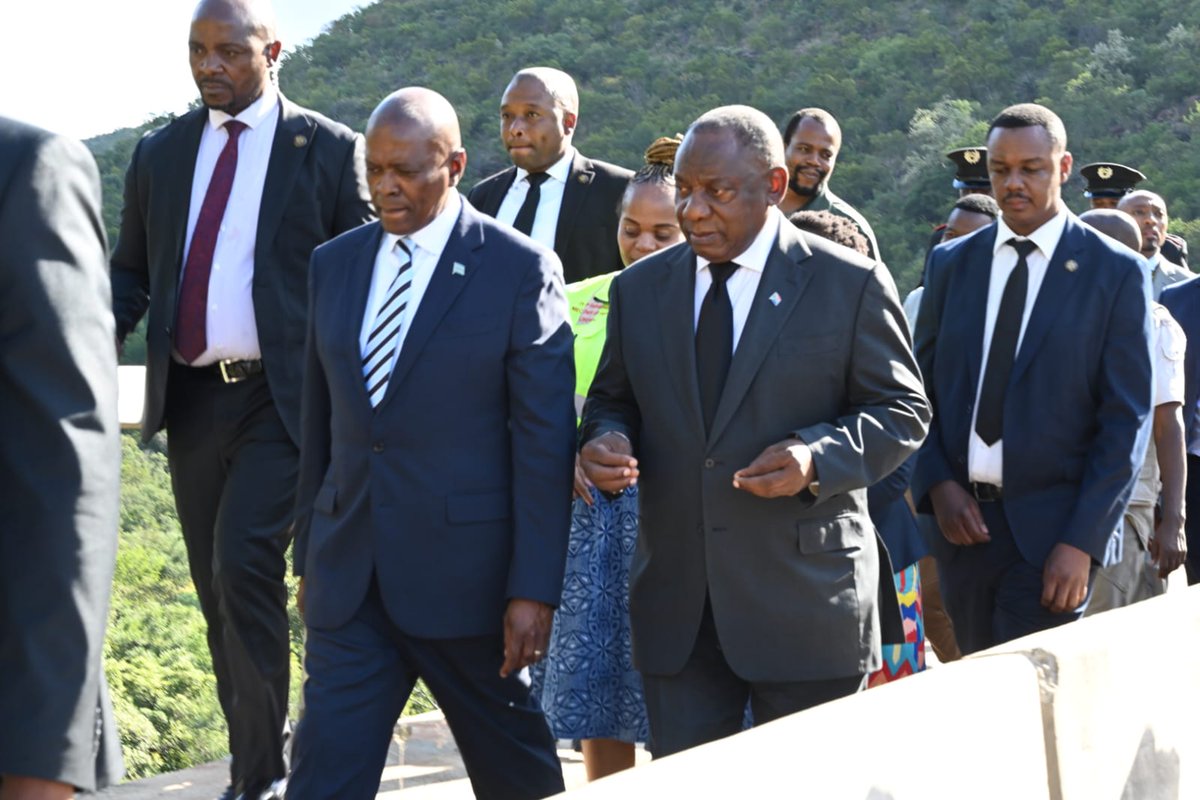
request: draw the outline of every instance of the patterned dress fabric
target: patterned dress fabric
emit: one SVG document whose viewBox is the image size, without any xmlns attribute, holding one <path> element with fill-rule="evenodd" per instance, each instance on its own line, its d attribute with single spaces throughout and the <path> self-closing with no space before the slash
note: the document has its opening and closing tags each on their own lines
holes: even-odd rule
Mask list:
<svg viewBox="0 0 1200 800">
<path fill-rule="evenodd" d="M 925 638 L 920 576 L 917 563 L 912 565 L 894 574 L 894 578 L 905 632 L 905 644 L 883 644 L 883 666 L 868 677 L 868 687 L 877 686 L 925 670 Z"/>
<path fill-rule="evenodd" d="M 574 502 L 562 601 L 555 615 L 552 636 L 541 680 L 541 701 L 553 734 L 560 739 L 610 738 L 632 743 L 646 741 L 648 730 L 640 677 L 632 665 L 628 589 L 629 565 L 637 539 L 638 509 L 636 486 L 610 501 L 598 492 L 595 505 L 589 506 L 577 497 Z"/>
</svg>

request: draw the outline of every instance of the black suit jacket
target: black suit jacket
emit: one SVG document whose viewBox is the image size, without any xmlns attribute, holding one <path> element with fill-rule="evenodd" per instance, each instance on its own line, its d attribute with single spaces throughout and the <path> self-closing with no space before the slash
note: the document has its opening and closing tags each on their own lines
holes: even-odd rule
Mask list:
<svg viewBox="0 0 1200 800">
<path fill-rule="evenodd" d="M 372 218 L 365 178 L 363 139 L 348 128 L 280 97 L 280 114 L 265 181 L 257 231 L 252 294 L 264 367 L 275 404 L 292 439 L 299 443 L 300 396 L 307 303 L 307 267 L 314 247 Z M 120 234 L 112 259 L 113 302 L 119 339 L 123 340 L 149 308 L 145 415 L 141 433 L 146 440 L 165 425 L 166 386 L 173 340 L 179 274 L 182 267 L 195 158 L 209 110 L 201 107 L 144 136 L 136 147 L 126 177 Z"/>
<path fill-rule="evenodd" d="M 120 755 L 102 673 L 101 656 L 117 542 L 120 448 L 116 404 L 117 374 L 98 173 L 92 157 L 80 143 L 0 117 L 0 520 L 0 768 L 0 772 L 56 780 L 89 789 L 120 778 Z"/>
<path fill-rule="evenodd" d="M 617 244 L 618 206 L 633 172 L 602 161 L 589 159 L 576 151 L 568 177 L 558 221 L 554 249 L 562 261 L 565 281 L 570 283 L 621 269 L 623 265 Z M 516 167 L 510 167 L 481 181 L 468 193 L 471 204 L 487 215 L 495 217 L 516 175 Z"/>
</svg>

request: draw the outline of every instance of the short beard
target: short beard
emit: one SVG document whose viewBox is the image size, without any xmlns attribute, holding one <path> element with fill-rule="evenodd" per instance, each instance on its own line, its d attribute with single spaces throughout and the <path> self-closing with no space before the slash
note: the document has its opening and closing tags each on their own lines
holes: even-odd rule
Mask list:
<svg viewBox="0 0 1200 800">
<path fill-rule="evenodd" d="M 814 186 L 810 187 L 799 185 L 794 174 L 789 180 L 788 186 L 791 191 L 798 196 L 809 198 L 815 197 L 825 185 L 827 176 L 823 176 L 821 180 Z"/>
</svg>

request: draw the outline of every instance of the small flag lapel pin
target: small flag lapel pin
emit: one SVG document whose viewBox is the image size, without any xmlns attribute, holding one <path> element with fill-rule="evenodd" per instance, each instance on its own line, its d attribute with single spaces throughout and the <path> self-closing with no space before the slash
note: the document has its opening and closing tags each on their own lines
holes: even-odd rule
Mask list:
<svg viewBox="0 0 1200 800">
<path fill-rule="evenodd" d="M 465 276 L 465 265 L 460 262 L 455 262 L 452 267 L 452 274 L 455 276 Z"/>
<path fill-rule="evenodd" d="M 782 299 L 778 292 L 774 292 L 769 296 L 769 300 L 773 306 L 778 306 L 782 301 Z"/>
</svg>

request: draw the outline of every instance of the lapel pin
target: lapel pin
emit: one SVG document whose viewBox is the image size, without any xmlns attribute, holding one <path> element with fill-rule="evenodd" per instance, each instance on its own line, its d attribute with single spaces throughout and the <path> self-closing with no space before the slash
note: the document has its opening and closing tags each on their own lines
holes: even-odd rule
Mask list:
<svg viewBox="0 0 1200 800">
<path fill-rule="evenodd" d="M 1072 259 L 1065 262 L 1065 267 L 1068 272 L 1074 272 L 1078 269 L 1079 265 L 1076 261 Z"/>
<path fill-rule="evenodd" d="M 301 134 L 299 134 L 294 137 L 293 143 L 295 148 L 301 148 L 307 145 L 308 141 L 307 137 Z"/>
<path fill-rule="evenodd" d="M 778 292 L 774 292 L 769 296 L 769 300 L 773 306 L 777 306 L 781 303 L 782 299 Z"/>
<path fill-rule="evenodd" d="M 465 265 L 459 262 L 455 262 L 452 267 L 452 274 L 455 276 L 465 276 Z"/>
<path fill-rule="evenodd" d="M 585 173 L 580 173 L 577 177 L 577 181 L 582 184 L 586 184 L 590 183 L 591 176 Z"/>
</svg>

